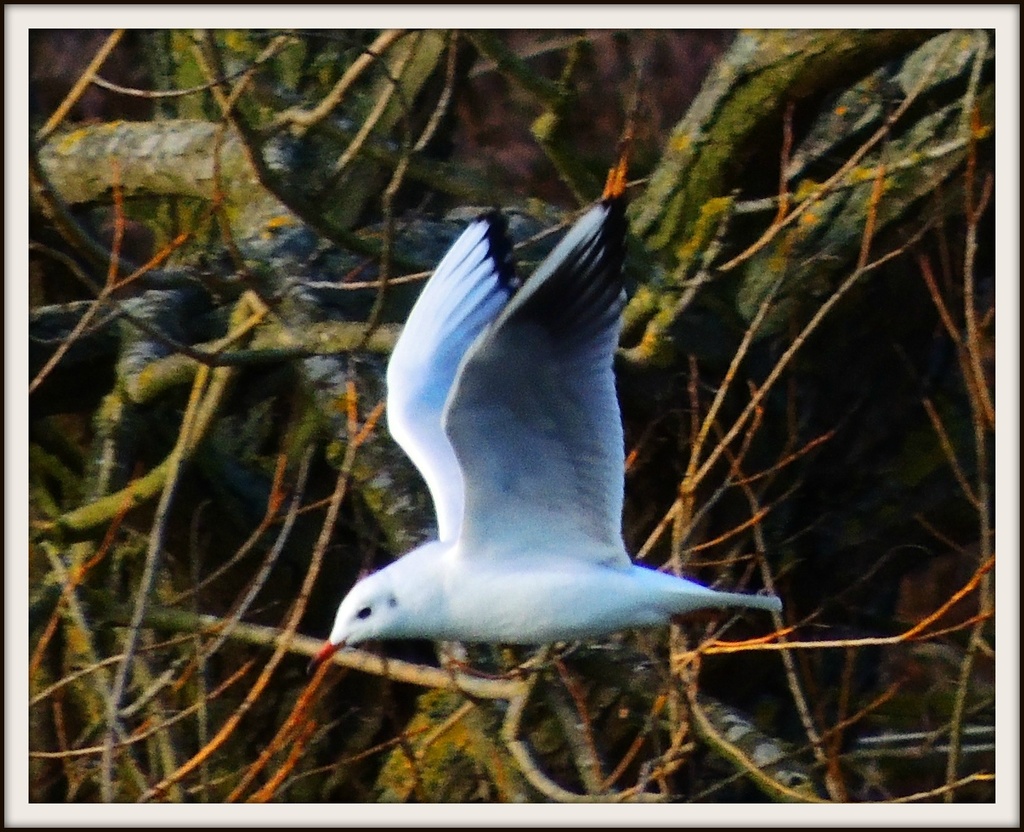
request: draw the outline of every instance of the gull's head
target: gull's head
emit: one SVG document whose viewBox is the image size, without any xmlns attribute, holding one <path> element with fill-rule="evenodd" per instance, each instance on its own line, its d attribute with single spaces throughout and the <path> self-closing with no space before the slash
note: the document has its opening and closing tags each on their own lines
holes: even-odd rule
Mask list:
<svg viewBox="0 0 1024 832">
<path fill-rule="evenodd" d="M 310 669 L 314 669 L 340 649 L 376 639 L 426 636 L 431 612 L 437 608 L 435 573 L 439 565 L 439 555 L 449 548 L 435 541 L 422 546 L 381 570 L 371 574 L 356 583 L 339 605 L 328 640 L 311 662 Z"/>
<path fill-rule="evenodd" d="M 326 643 L 313 660 L 311 667 L 315 667 L 345 646 L 353 646 L 365 641 L 389 636 L 398 629 L 402 618 L 401 606 L 386 569 L 366 577 L 355 584 L 339 605 L 330 635 Z"/>
</svg>

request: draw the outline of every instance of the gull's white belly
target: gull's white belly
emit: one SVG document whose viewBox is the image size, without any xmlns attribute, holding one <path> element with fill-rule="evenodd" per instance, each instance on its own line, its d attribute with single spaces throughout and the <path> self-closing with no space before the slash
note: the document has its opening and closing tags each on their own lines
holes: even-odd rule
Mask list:
<svg viewBox="0 0 1024 832">
<path fill-rule="evenodd" d="M 475 563 L 472 570 L 454 570 L 446 582 L 446 608 L 440 638 L 467 641 L 537 644 L 594 637 L 629 628 L 655 626 L 667 620 L 668 614 L 663 605 L 666 599 L 664 579 L 677 580 L 641 567 L 618 569 L 575 560 L 557 561 L 546 563 Z"/>
</svg>

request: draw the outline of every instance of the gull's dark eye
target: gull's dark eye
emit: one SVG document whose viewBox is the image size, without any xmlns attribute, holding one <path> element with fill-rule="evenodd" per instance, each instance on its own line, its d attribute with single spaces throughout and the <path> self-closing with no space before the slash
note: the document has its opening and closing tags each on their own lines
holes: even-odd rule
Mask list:
<svg viewBox="0 0 1024 832">
<path fill-rule="evenodd" d="M 372 614 L 372 610 L 370 606 L 367 606 L 360 609 L 357 613 L 357 619 L 364 619 L 368 618 Z"/>
</svg>

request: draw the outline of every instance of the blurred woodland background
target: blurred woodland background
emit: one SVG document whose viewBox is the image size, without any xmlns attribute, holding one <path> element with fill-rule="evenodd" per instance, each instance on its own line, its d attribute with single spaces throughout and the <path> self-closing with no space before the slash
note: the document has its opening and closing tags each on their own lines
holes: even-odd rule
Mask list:
<svg viewBox="0 0 1024 832">
<path fill-rule="evenodd" d="M 35 31 L 30 34 L 30 798 L 35 801 L 990 801 L 994 799 L 994 33 L 985 31 Z M 628 125 L 632 124 L 628 310 L 616 367 L 627 440 L 625 539 L 638 560 L 732 589 L 770 588 L 784 599 L 783 615 L 724 617 L 539 652 L 467 644 L 473 675 L 443 667 L 435 644 L 409 642 L 344 653 L 309 680 L 305 665 L 328 631 L 338 601 L 360 573 L 391 561 L 432 533 L 427 489 L 383 428 L 383 366 L 420 285 L 470 215 L 494 205 L 506 211 L 524 275 L 599 191 Z"/>
</svg>

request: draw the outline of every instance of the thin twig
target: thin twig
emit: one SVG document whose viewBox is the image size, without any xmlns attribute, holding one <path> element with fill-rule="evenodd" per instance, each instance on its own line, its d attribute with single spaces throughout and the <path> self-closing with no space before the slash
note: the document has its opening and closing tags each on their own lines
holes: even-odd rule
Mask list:
<svg viewBox="0 0 1024 832">
<path fill-rule="evenodd" d="M 601 792 L 607 791 L 615 784 L 635 758 L 652 732 L 656 721 L 668 700 L 664 693 L 660 693 L 654 701 L 641 729 L 628 749 L 614 769 L 601 784 Z"/>
<path fill-rule="evenodd" d="M 158 731 L 189 717 L 200 707 L 201 703 L 197 702 L 157 724 L 132 733 L 116 743 L 114 748 L 120 750 L 147 739 Z M 29 752 L 29 757 L 42 758 L 59 758 L 97 756 L 104 752 L 104 744 L 55 752 Z M 208 692 L 206 696 L 207 701 L 212 701 L 230 688 L 252 668 L 254 661 L 250 659 L 214 689 Z M 140 651 L 161 649 L 164 645 L 142 647 Z M 119 660 L 121 656 L 108 658 L 105 663 L 113 663 Z"/>
<path fill-rule="evenodd" d="M 363 73 L 399 40 L 407 34 L 407 30 L 393 29 L 383 31 L 363 53 L 352 62 L 332 89 L 317 106 L 309 110 L 291 109 L 279 115 L 271 127 L 276 130 L 288 125 L 302 133 L 326 118 L 341 105 L 348 92 Z"/>
<path fill-rule="evenodd" d="M 196 377 L 175 446 L 169 458 L 169 470 L 157 508 L 141 579 L 136 594 L 135 608 L 128 631 L 128 641 L 113 683 L 108 704 L 108 726 L 101 763 L 101 793 L 104 803 L 113 801 L 113 747 L 120 719 L 119 710 L 128 680 L 136 648 L 140 638 L 146 607 L 151 595 L 162 548 L 166 524 L 186 453 L 192 439 L 191 433 L 198 420 L 197 416 L 206 388 L 208 371 L 204 367 Z"/>
<path fill-rule="evenodd" d="M 412 60 L 419 43 L 420 36 L 417 36 L 417 42 L 400 57 L 393 70 L 389 69 L 386 73 L 387 83 L 379 95 L 373 107 L 363 120 L 357 132 L 335 164 L 328 179 L 326 187 L 330 188 L 348 168 L 361 151 L 364 144 L 397 95 L 401 97 L 399 80 Z M 403 106 L 403 110 L 407 110 L 407 106 Z"/>
<path fill-rule="evenodd" d="M 296 702 L 290 714 L 279 728 L 274 737 L 265 747 L 256 760 L 250 765 L 234 788 L 225 799 L 225 803 L 232 803 L 238 800 L 288 738 L 293 736 L 307 718 L 308 713 L 327 671 L 324 663 L 317 670 Z M 305 734 L 314 723 L 309 720 L 299 732 Z"/>
<path fill-rule="evenodd" d="M 793 656 L 789 651 L 782 651 L 780 655 L 789 690 L 812 752 L 820 765 L 827 766 L 827 760 L 823 744 L 823 736 L 815 723 L 807 697 L 800 684 L 797 670 Z M 769 591 L 775 592 L 775 583 L 765 555 L 767 550 L 763 527 L 759 524 L 754 527 L 754 541 L 760 559 L 762 580 Z M 760 498 L 748 482 L 743 482 L 741 487 L 748 500 L 752 512 L 757 512 L 760 507 Z M 773 611 L 771 615 L 775 626 L 775 632 L 780 640 L 786 638 L 787 632 L 782 613 Z M 830 794 L 835 800 L 836 796 L 832 791 L 833 783 L 826 779 L 826 787 L 830 790 Z M 761 639 L 762 643 L 766 643 L 770 636 Z"/>
<path fill-rule="evenodd" d="M 729 366 L 712 402 L 702 422 L 697 436 L 691 447 L 690 455 L 684 480 L 684 488 L 692 494 L 711 467 L 706 464 L 698 468 L 705 440 L 717 418 L 718 412 L 724 401 L 727 392 L 760 327 L 771 308 L 776 295 L 783 284 L 783 275 L 780 275 L 773 283 L 759 305 L 757 312 L 744 333 L 743 337 L 734 354 Z M 755 408 L 763 394 L 752 399 Z M 712 452 L 711 459 L 717 459 L 717 453 Z M 731 441 L 734 432 L 725 441 Z M 737 420 L 736 427 L 740 426 L 740 420 Z"/>
<path fill-rule="evenodd" d="M 892 799 L 886 802 L 893 803 L 909 803 L 933 799 L 938 796 L 943 796 L 947 799 L 958 789 L 973 782 L 994 782 L 995 774 L 984 772 L 976 772 L 953 781 L 937 788 L 916 793 L 908 796 Z"/>
<path fill-rule="evenodd" d="M 125 32 L 123 28 L 110 33 L 90 63 L 79 77 L 71 90 L 44 125 L 36 134 L 36 141 L 41 144 L 54 132 L 87 89 L 100 68 L 120 41 Z"/>
<path fill-rule="evenodd" d="M 958 460 L 956 452 L 941 419 L 932 402 L 929 398 L 923 398 L 922 403 L 934 430 L 955 478 L 968 501 L 977 509 L 981 509 L 979 498 L 968 481 L 967 477 Z"/>
</svg>

